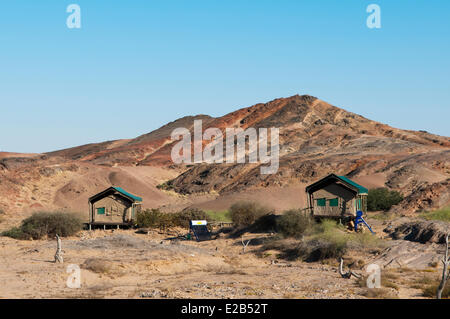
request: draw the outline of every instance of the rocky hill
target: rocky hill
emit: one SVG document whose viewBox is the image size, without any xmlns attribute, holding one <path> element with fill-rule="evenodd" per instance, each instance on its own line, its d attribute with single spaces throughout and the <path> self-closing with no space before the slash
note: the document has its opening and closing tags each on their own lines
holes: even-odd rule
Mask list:
<svg viewBox="0 0 450 319">
<path fill-rule="evenodd" d="M 260 198 L 270 198 L 276 207 L 278 201 L 286 206 L 296 203 L 299 207 L 303 206 L 300 193 L 298 199 L 291 195 L 303 189 L 305 185 L 331 172 L 351 177 L 369 188 L 383 186 L 399 190 L 406 198 L 396 209 L 401 212 L 408 213 L 440 207 L 450 204 L 450 138 L 435 135 L 422 131 L 403 130 L 370 120 L 307 95 L 287 97 L 241 109 L 218 118 L 202 115 L 181 118 L 147 134 L 128 140 L 119 140 L 86 145 L 44 154 L 20 154 L 0 153 L 0 208 L 18 218 L 33 209 L 52 208 L 62 208 L 70 210 L 86 210 L 87 198 L 97 191 L 112 184 L 119 185 L 143 197 L 147 207 L 209 203 L 224 201 L 228 204 L 235 197 L 244 194 L 260 194 Z M 225 128 L 265 128 L 276 127 L 280 129 L 280 162 L 277 174 L 261 175 L 259 164 L 213 164 L 173 165 L 170 154 L 175 142 L 171 140 L 170 134 L 175 128 L 184 127 L 192 131 L 194 120 L 203 120 L 203 130 L 214 126 L 225 132 Z M 165 190 L 155 188 L 163 182 L 167 186 Z"/>
</svg>

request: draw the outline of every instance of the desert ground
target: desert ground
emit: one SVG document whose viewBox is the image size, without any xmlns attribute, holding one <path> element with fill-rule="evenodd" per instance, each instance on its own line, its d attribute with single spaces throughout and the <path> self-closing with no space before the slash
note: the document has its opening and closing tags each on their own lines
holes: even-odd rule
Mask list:
<svg viewBox="0 0 450 319">
<path fill-rule="evenodd" d="M 258 239 L 271 237 L 272 233 L 247 233 L 243 235 L 244 241 L 253 239 L 243 252 L 241 237 L 233 238 L 218 229 L 214 232 L 218 237 L 212 241 L 176 240 L 177 235 L 185 234 L 187 230 L 179 228 L 164 231 L 150 230 L 146 233 L 140 233 L 135 229 L 106 229 L 86 230 L 73 237 L 63 238 L 64 264 L 54 263 L 56 244 L 54 239 L 22 241 L 0 236 L 0 297 L 5 298 L 326 298 L 423 298 L 421 283 L 438 279 L 442 271 L 439 261 L 442 257 L 443 245 L 432 243 L 423 244 L 404 240 L 393 240 L 383 232 L 387 222 L 369 219 L 378 237 L 383 238 L 386 244 L 385 248 L 373 251 L 348 251 L 344 257 L 345 264 L 359 264 L 353 271 L 364 275 L 364 268 L 372 262 L 382 266 L 383 289 L 369 289 L 357 278 L 343 279 L 338 271 L 338 261 L 308 262 L 279 258 L 279 252 L 273 250 L 261 252 Z M 68 288 L 66 284 L 69 274 L 66 269 L 71 263 L 81 267 L 81 288 Z"/>
</svg>

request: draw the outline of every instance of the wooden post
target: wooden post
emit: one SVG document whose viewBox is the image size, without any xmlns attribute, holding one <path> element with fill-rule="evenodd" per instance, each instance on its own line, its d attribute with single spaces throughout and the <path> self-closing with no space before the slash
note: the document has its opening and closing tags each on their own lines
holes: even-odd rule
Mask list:
<svg viewBox="0 0 450 319">
<path fill-rule="evenodd" d="M 63 263 L 62 249 L 61 244 L 61 240 L 58 234 L 56 234 L 57 244 L 57 249 L 55 255 L 55 262 Z"/>
<path fill-rule="evenodd" d="M 442 297 L 442 292 L 443 292 L 447 282 L 450 278 L 450 273 L 448 269 L 450 263 L 449 250 L 449 240 L 450 234 L 447 234 L 446 238 L 446 242 L 445 253 L 442 261 L 443 265 L 443 269 L 442 278 L 437 290 L 437 299 L 441 299 Z"/>
<path fill-rule="evenodd" d="M 93 207 L 92 203 L 89 201 L 88 200 L 89 212 L 89 219 L 90 223 L 94 222 Z"/>
</svg>

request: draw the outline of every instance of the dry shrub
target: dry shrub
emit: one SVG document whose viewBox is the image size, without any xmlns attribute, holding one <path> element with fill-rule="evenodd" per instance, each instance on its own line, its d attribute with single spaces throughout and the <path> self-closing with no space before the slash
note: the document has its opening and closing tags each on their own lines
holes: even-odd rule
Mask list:
<svg viewBox="0 0 450 319">
<path fill-rule="evenodd" d="M 314 239 L 307 242 L 302 245 L 302 253 L 304 257 L 305 261 L 310 262 L 320 261 L 331 258 L 338 258 L 342 257 L 345 253 L 347 249 L 346 242 L 341 240 L 337 237 L 331 237 L 327 239 Z"/>
<path fill-rule="evenodd" d="M 349 237 L 349 247 L 353 249 L 369 249 L 373 250 L 382 249 L 386 247 L 386 243 L 381 239 L 371 233 L 352 233 Z"/>
<path fill-rule="evenodd" d="M 162 214 L 158 209 L 147 209 L 137 213 L 136 220 L 136 226 L 140 228 L 146 227 L 147 228 L 155 228 L 160 227 L 161 220 Z"/>
<path fill-rule="evenodd" d="M 23 220 L 20 227 L 15 227 L 2 233 L 2 235 L 17 239 L 40 239 L 46 236 L 53 237 L 57 234 L 60 236 L 65 237 L 74 235 L 83 229 L 83 223 L 81 218 L 78 214 L 58 212 L 38 212 Z"/>
<path fill-rule="evenodd" d="M 191 220 L 208 220 L 210 219 L 206 212 L 200 209 L 194 208 L 187 208 L 183 210 L 174 214 L 171 214 L 171 222 L 173 226 L 183 227 L 185 228 L 189 228 L 189 224 Z"/>
<path fill-rule="evenodd" d="M 320 223 L 315 225 L 314 235 L 304 244 L 305 256 L 306 256 L 305 260 L 310 262 L 319 261 L 330 258 L 339 258 L 343 256 L 347 250 L 351 237 L 344 230 L 343 226 L 339 225 L 333 220 L 324 220 Z"/>
<path fill-rule="evenodd" d="M 307 231 L 311 230 L 314 224 L 314 221 L 310 214 L 306 214 L 300 210 L 289 210 L 284 212 L 282 216 L 277 220 L 277 231 L 285 237 L 301 238 Z"/>
<path fill-rule="evenodd" d="M 28 240 L 32 237 L 29 236 L 29 234 L 24 233 L 20 227 L 14 227 L 10 229 L 1 233 L 2 236 L 8 237 L 19 240 Z"/>
<path fill-rule="evenodd" d="M 97 258 L 88 258 L 81 266 L 81 268 L 89 270 L 96 273 L 103 274 L 109 274 L 113 272 L 114 268 L 114 264 L 111 262 L 107 261 Z"/>
<path fill-rule="evenodd" d="M 235 203 L 230 207 L 230 211 L 231 217 L 234 227 L 240 228 L 241 227 L 248 227 L 254 223 L 263 216 L 271 213 L 270 209 L 259 204 L 254 202 L 243 201 Z"/>
<path fill-rule="evenodd" d="M 435 281 L 435 279 L 428 276 L 421 276 L 421 277 L 416 279 L 415 282 L 416 284 L 427 285 L 432 285 Z"/>
<path fill-rule="evenodd" d="M 306 220 L 302 225 L 306 231 L 308 228 L 312 234 L 299 241 L 283 239 L 276 237 L 266 242 L 261 249 L 262 251 L 271 250 L 276 250 L 280 251 L 279 258 L 290 260 L 295 260 L 300 258 L 305 261 L 310 262 L 320 261 L 331 258 L 339 258 L 346 252 L 348 237 L 339 227 L 335 221 L 325 220 L 320 224 L 316 224 Z M 297 215 L 291 219 L 293 213 L 289 213 L 288 220 L 297 220 Z M 298 222 L 294 222 L 289 224 L 294 226 Z M 294 228 L 291 233 L 297 233 Z"/>
<path fill-rule="evenodd" d="M 397 283 L 396 283 L 392 280 L 388 278 L 385 277 L 387 276 L 382 276 L 381 279 L 381 285 L 384 287 L 388 288 L 392 288 L 398 291 L 400 289 Z"/>
<path fill-rule="evenodd" d="M 157 209 L 148 209 L 140 212 L 137 216 L 136 222 L 136 226 L 140 228 L 157 228 L 180 227 L 189 228 L 189 222 L 192 220 L 209 220 L 208 215 L 203 211 L 199 209 L 193 208 L 188 208 L 176 213 L 164 213 Z"/>
<path fill-rule="evenodd" d="M 410 273 L 414 272 L 414 269 L 413 269 L 406 267 L 398 267 L 400 268 L 396 268 L 396 271 L 399 273 Z"/>
<path fill-rule="evenodd" d="M 358 286 L 362 288 L 366 288 L 367 286 L 367 279 L 368 277 L 363 275 L 359 278 L 358 278 L 357 282 L 356 282 Z"/>
<path fill-rule="evenodd" d="M 372 295 L 375 294 L 385 293 L 389 290 L 385 288 L 391 288 L 398 291 L 400 288 L 396 282 L 394 282 L 395 279 L 399 279 L 399 276 L 396 274 L 388 272 L 385 272 L 381 274 L 381 287 L 383 288 L 370 288 L 372 289 L 367 288 L 367 281 L 368 277 L 366 276 L 362 276 L 362 277 L 358 279 L 357 284 L 361 287 L 366 288 L 369 290 L 383 290 L 380 292 L 381 291 L 375 292 L 370 292 L 368 293 Z M 370 298 L 376 298 L 376 296 L 372 297 L 367 296 Z"/>
<path fill-rule="evenodd" d="M 422 288 L 422 290 L 423 296 L 432 298 L 436 298 L 437 294 L 437 290 L 439 286 L 440 282 L 441 281 L 435 280 L 433 283 Z M 442 298 L 450 298 L 450 285 L 447 281 L 447 283 L 442 293 Z"/>
<path fill-rule="evenodd" d="M 398 297 L 389 289 L 387 288 L 366 288 L 366 289 L 363 293 L 364 296 L 368 298 L 375 299 L 394 299 Z"/>
<path fill-rule="evenodd" d="M 345 246 L 338 242 L 315 239 L 299 241 L 279 239 L 274 239 L 272 240 L 268 240 L 261 248 L 260 254 L 268 250 L 276 250 L 281 253 L 277 256 L 280 258 L 292 261 L 293 260 L 301 259 L 308 262 L 320 261 L 331 258 L 337 258 L 342 256 L 345 252 Z"/>
<path fill-rule="evenodd" d="M 294 260 L 300 258 L 308 262 L 322 261 L 332 258 L 337 259 L 343 256 L 348 249 L 356 248 L 359 249 L 372 249 L 384 246 L 384 242 L 372 234 L 364 233 L 347 233 L 344 227 L 333 220 L 324 219 L 320 223 L 316 223 L 307 216 L 302 215 L 295 211 L 288 211 L 277 221 L 281 235 L 285 238 L 289 237 L 294 238 L 302 237 L 302 239 L 296 241 L 292 239 L 288 241 L 280 239 L 281 236 L 277 236 L 266 242 L 261 249 L 260 253 L 266 250 L 277 250 L 282 253 L 278 257 L 290 260 Z"/>
<path fill-rule="evenodd" d="M 218 275 L 247 275 L 247 272 L 237 267 L 233 266 L 216 266 L 210 265 L 206 267 L 205 271 L 208 272 L 214 273 Z"/>
</svg>

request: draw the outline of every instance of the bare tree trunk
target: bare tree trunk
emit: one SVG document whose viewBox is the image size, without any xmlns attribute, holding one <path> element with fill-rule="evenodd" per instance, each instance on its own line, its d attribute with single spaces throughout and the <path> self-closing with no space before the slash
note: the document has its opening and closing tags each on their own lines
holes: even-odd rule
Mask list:
<svg viewBox="0 0 450 319">
<path fill-rule="evenodd" d="M 441 281 L 437 290 L 437 299 L 441 299 L 442 297 L 442 293 L 445 287 L 447 281 L 449 280 L 450 276 L 450 271 L 448 271 L 449 263 L 450 265 L 449 250 L 449 234 L 447 234 L 446 239 L 446 245 L 445 254 L 443 260 L 442 259 L 443 265 L 443 270 L 442 277 Z"/>
<path fill-rule="evenodd" d="M 56 234 L 57 244 L 57 249 L 55 255 L 55 263 L 63 263 L 63 254 L 61 246 L 61 240 L 58 234 Z"/>
<path fill-rule="evenodd" d="M 245 250 L 248 245 L 251 241 L 251 239 L 249 240 L 245 243 L 242 235 L 241 240 L 243 247 L 243 253 L 245 253 Z"/>
<path fill-rule="evenodd" d="M 361 278 L 361 275 L 358 274 L 353 272 L 353 271 L 349 269 L 349 272 L 345 273 L 344 274 L 343 267 L 343 259 L 341 256 L 340 261 L 339 270 L 339 274 L 344 278 L 348 279 L 351 278 L 352 275 L 357 278 Z"/>
</svg>

